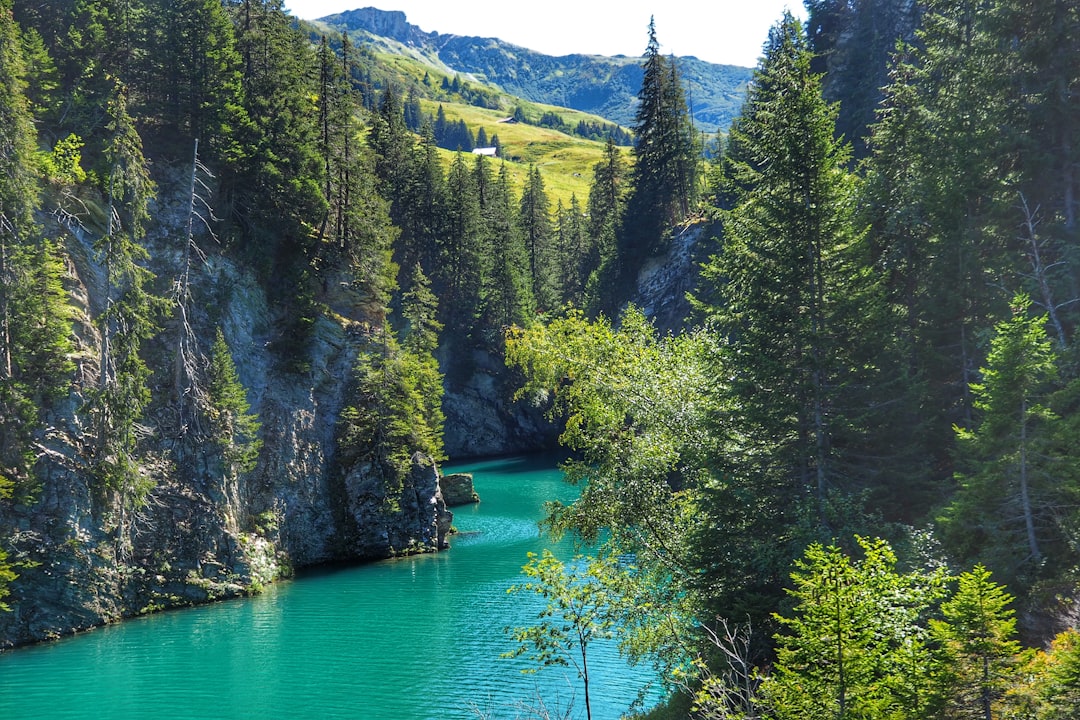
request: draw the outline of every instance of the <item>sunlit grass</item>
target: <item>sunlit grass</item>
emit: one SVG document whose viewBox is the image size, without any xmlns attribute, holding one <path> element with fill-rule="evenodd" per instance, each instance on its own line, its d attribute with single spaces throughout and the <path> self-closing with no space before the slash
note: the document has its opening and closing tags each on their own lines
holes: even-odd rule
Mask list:
<svg viewBox="0 0 1080 720">
<path fill-rule="evenodd" d="M 497 135 L 508 170 L 519 192 L 525 181 L 530 166 L 534 165 L 540 169 L 553 210 L 561 199 L 564 206 L 569 207 L 572 196 L 576 196 L 582 207 L 586 204 L 595 166 L 603 157 L 604 143 L 573 136 L 555 130 L 522 123 L 499 122 L 510 116 L 508 111 L 486 109 L 462 104 L 421 101 L 422 108 L 425 113 L 435 117 L 440 103 L 448 121 L 463 120 L 475 136 L 481 127 L 489 139 Z M 610 123 L 596 116 L 562 108 L 523 102 L 522 107 L 527 116 L 537 118 L 546 111 L 558 112 L 571 127 L 583 119 L 587 122 Z M 445 152 L 448 164 L 455 153 Z M 495 160 L 493 167 L 497 169 L 502 161 Z M 629 157 L 629 150 L 624 148 L 624 153 Z"/>
</svg>

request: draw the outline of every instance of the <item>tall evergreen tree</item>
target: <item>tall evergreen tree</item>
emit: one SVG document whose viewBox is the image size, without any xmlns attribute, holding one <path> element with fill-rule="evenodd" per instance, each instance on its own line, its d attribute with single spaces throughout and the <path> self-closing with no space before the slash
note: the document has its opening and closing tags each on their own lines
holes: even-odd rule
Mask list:
<svg viewBox="0 0 1080 720">
<path fill-rule="evenodd" d="M 439 239 L 439 260 L 433 280 L 440 300 L 444 324 L 453 331 L 468 333 L 474 329 L 482 308 L 489 270 L 490 258 L 485 246 L 480 204 L 474 175 L 466 165 L 462 154 L 458 153 L 452 163 L 447 178 L 447 203 L 444 210 L 444 230 Z"/>
<path fill-rule="evenodd" d="M 622 219 L 627 171 L 624 159 L 613 139 L 609 137 L 605 145 L 603 159 L 594 166 L 588 201 L 588 229 L 592 244 L 586 264 L 588 303 L 591 310 L 598 310 L 601 306 L 602 279 L 614 277 L 618 267 L 617 248 L 617 235 Z"/>
<path fill-rule="evenodd" d="M 670 235 L 672 226 L 686 219 L 696 199 L 698 163 L 694 133 L 680 76 L 674 60 L 660 54 L 654 21 L 650 20 L 648 41 L 643 64 L 644 71 L 634 126 L 635 138 L 633 171 L 619 238 L 619 273 L 611 290 L 622 293 L 631 288 L 642 263 L 648 255 L 659 250 Z"/>
<path fill-rule="evenodd" d="M 19 34 L 12 16 L 10 1 L 0 2 L 0 498 L 14 492 L 24 499 L 33 493 L 35 456 L 31 442 L 41 428 L 42 416 L 50 400 L 65 390 L 71 371 L 71 311 L 60 281 L 62 270 L 54 244 L 43 237 L 33 215 L 40 208 L 38 179 L 35 174 L 36 137 L 23 83 L 23 62 Z"/>
<path fill-rule="evenodd" d="M 482 209 L 487 227 L 492 261 L 489 285 L 486 301 L 484 325 L 492 332 L 499 343 L 506 329 L 512 326 L 526 326 L 535 312 L 535 307 L 529 273 L 528 253 L 519 230 L 508 168 L 505 163 L 501 166 L 498 176 L 491 184 L 491 191 Z M 487 159 L 478 158 L 478 165 L 486 165 Z"/>
<path fill-rule="evenodd" d="M 1046 316 L 1030 316 L 1030 301 L 1025 295 L 1014 298 L 1013 318 L 998 323 L 981 381 L 973 389 L 976 410 L 982 415 L 974 430 L 957 429 L 961 454 L 960 484 L 944 519 L 944 536 L 950 548 L 964 561 L 979 561 L 1002 569 L 1006 580 L 1029 584 L 1038 577 L 1044 565 L 1055 568 L 1071 565 L 1077 559 L 1069 538 L 1076 521 L 1075 505 L 1080 494 L 1080 479 L 1074 450 L 1057 447 L 1053 441 L 1060 418 L 1048 408 L 1047 400 L 1056 369 L 1055 357 L 1045 330 Z"/>
<path fill-rule="evenodd" d="M 942 619 L 930 619 L 930 626 L 934 639 L 941 644 L 943 674 L 938 677 L 939 691 L 945 702 L 947 717 L 993 720 L 997 716 L 998 704 L 1015 679 L 1015 659 L 1020 647 L 1015 637 L 1016 620 L 1012 606 L 1013 599 L 1002 586 L 993 581 L 990 571 L 978 564 L 974 569 L 959 576 L 957 590 L 941 607 Z"/>
<path fill-rule="evenodd" d="M 142 430 L 139 423 L 151 396 L 147 384 L 151 371 L 140 354 L 142 343 L 157 332 L 159 317 L 166 307 L 164 300 L 151 294 L 148 286 L 154 275 L 144 266 L 148 254 L 141 243 L 150 217 L 149 206 L 156 190 L 143 155 L 142 142 L 128 111 L 126 88 L 118 83 L 109 102 L 109 129 L 111 136 L 104 150 L 109 173 L 106 183 L 107 217 L 106 233 L 96 242 L 107 285 L 104 306 L 96 321 L 102 336 L 98 383 L 89 400 L 97 434 L 95 469 L 104 490 L 114 498 L 119 514 L 116 523 L 119 555 L 127 553 L 133 521 L 153 486 L 139 464 L 136 453 Z"/>
<path fill-rule="evenodd" d="M 865 442 L 866 420 L 859 409 L 868 405 L 860 394 L 872 378 L 873 349 L 866 334 L 881 309 L 868 270 L 864 239 L 853 218 L 854 181 L 844 168 L 848 149 L 833 137 L 834 108 L 822 100 L 818 77 L 811 72 L 809 51 L 799 21 L 789 14 L 773 28 L 740 121 L 730 131 L 740 153 L 731 155 L 735 206 L 721 213 L 724 249 L 703 268 L 715 286 L 718 301 L 707 312 L 723 343 L 720 360 L 729 379 L 733 410 L 732 422 L 750 471 L 771 477 L 766 484 L 812 495 L 823 522 L 830 488 L 847 486 L 870 469 L 858 466 L 858 448 Z"/>
<path fill-rule="evenodd" d="M 553 233 L 550 204 L 539 168 L 532 164 L 529 169 L 526 183 L 522 191 L 518 218 L 522 236 L 528 254 L 529 270 L 532 286 L 532 293 L 538 308 L 542 311 L 553 310 L 557 302 L 554 276 L 552 244 Z"/>
<path fill-rule="evenodd" d="M 152 105 L 172 127 L 188 137 L 201 140 L 211 159 L 228 161 L 239 151 L 234 145 L 234 135 L 244 121 L 240 85 L 240 57 L 237 51 L 233 25 L 220 0 L 152 0 L 148 4 L 149 45 L 154 49 L 147 57 L 148 91 L 152 99 Z"/>
</svg>

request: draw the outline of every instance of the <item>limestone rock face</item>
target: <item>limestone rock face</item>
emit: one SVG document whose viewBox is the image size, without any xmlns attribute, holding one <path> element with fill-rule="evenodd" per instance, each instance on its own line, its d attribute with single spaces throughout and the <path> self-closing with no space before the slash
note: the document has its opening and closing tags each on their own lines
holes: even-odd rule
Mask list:
<svg viewBox="0 0 1080 720">
<path fill-rule="evenodd" d="M 512 400 L 519 380 L 504 364 L 502 358 L 484 350 L 474 349 L 471 353 L 470 372 L 463 378 L 449 372 L 442 406 L 445 416 L 444 441 L 447 454 L 454 459 L 534 452 L 551 448 L 556 445 L 560 428 L 545 417 L 546 404 Z M 445 347 L 440 349 L 440 364 L 445 368 L 455 349 Z"/>
<path fill-rule="evenodd" d="M 349 545 L 348 550 L 351 555 L 362 558 L 380 558 L 447 547 L 446 537 L 454 515 L 448 510 L 441 491 L 437 469 L 431 459 L 420 454 L 414 454 L 409 472 L 400 485 L 379 465 L 367 462 L 357 464 L 345 477 L 346 527 L 344 533 Z"/>
<path fill-rule="evenodd" d="M 97 378 L 100 338 L 92 320 L 102 307 L 103 276 L 93 248 L 93 231 L 71 235 L 54 226 L 56 238 L 64 238 L 68 269 L 67 285 L 79 316 L 75 319 L 76 367 L 70 397 L 54 405 L 40 438 L 40 492 L 24 505 L 0 499 L 0 540 L 18 574 L 5 601 L 13 611 L 0 613 L 0 648 L 56 637 L 137 614 L 250 593 L 299 567 L 330 561 L 360 560 L 444 548 L 452 517 L 443 501 L 434 462 L 416 455 L 404 480 L 390 490 L 371 467 L 340 468 L 335 453 L 339 416 L 348 402 L 356 356 L 367 342 L 361 299 L 340 290 L 321 298 L 328 306 L 299 352 L 308 364 L 302 372 L 282 368 L 279 349 L 295 341 L 279 331 L 287 325 L 254 276 L 206 243 L 207 261 L 192 272 L 196 302 L 188 311 L 202 348 L 209 348 L 220 326 L 252 408 L 260 420 L 262 446 L 254 469 L 241 474 L 224 459 L 212 437 L 201 435 L 177 415 L 167 372 L 152 385 L 153 400 L 142 421 L 138 460 L 140 474 L 153 485 L 146 504 L 134 510 L 93 476 L 88 450 L 93 438 L 81 409 Z M 176 238 L 185 237 L 188 202 L 184 193 L 191 169 L 155 166 L 159 195 L 152 212 L 155 221 L 147 240 L 152 270 L 163 284 L 178 276 L 183 258 Z M 167 321 L 158 337 L 142 346 L 150 368 L 171 368 L 178 329 Z"/>
</svg>

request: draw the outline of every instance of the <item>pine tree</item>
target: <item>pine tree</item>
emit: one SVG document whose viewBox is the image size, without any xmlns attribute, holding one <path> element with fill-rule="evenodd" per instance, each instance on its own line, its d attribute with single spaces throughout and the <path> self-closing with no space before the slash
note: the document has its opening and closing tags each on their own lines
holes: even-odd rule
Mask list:
<svg viewBox="0 0 1080 720">
<path fill-rule="evenodd" d="M 71 378 L 71 310 L 60 280 L 63 271 L 54 244 L 43 237 L 32 216 L 40 208 L 38 179 L 35 174 L 36 135 L 24 90 L 22 54 L 18 31 L 12 18 L 10 1 L 0 2 L 0 498 L 16 494 L 24 500 L 32 496 L 35 485 L 33 477 L 35 458 L 31 441 L 41 429 L 43 415 L 50 401 L 64 392 Z"/>
<path fill-rule="evenodd" d="M 150 217 L 149 206 L 155 191 L 142 150 L 142 142 L 128 111 L 126 88 L 118 83 L 108 104 L 110 137 L 104 153 L 110 171 L 106 181 L 107 229 L 96 245 L 107 283 L 104 308 L 95 320 L 102 335 L 98 383 L 88 402 L 97 435 L 94 466 L 103 490 L 114 495 L 119 514 L 117 521 L 118 551 L 121 557 L 128 551 L 133 524 L 152 488 L 152 482 L 140 467 L 135 453 L 143 431 L 139 422 L 151 396 L 147 384 L 151 371 L 140 354 L 142 343 L 157 332 L 159 316 L 165 311 L 166 301 L 151 294 L 148 286 L 154 275 L 143 265 L 148 255 L 141 243 Z"/>
<path fill-rule="evenodd" d="M 588 230 L 592 243 L 586 263 L 588 304 L 591 310 L 599 310 L 603 303 L 601 297 L 605 278 L 613 278 L 617 272 L 618 265 L 617 248 L 617 235 L 622 219 L 627 171 L 622 155 L 610 136 L 606 142 L 603 159 L 594 166 L 588 202 Z"/>
<path fill-rule="evenodd" d="M 584 301 L 585 279 L 583 272 L 586 265 L 588 248 L 585 230 L 585 217 L 575 193 L 571 198 L 570 208 L 564 208 L 560 199 L 556 212 L 555 249 L 558 295 L 561 302 L 581 307 Z"/>
<path fill-rule="evenodd" d="M 504 162 L 496 179 L 492 184 L 490 196 L 482 208 L 486 223 L 491 251 L 492 263 L 485 307 L 484 324 L 493 334 L 493 344 L 501 342 L 502 334 L 511 326 L 526 326 L 536 312 L 528 269 L 528 254 L 517 223 L 508 168 Z M 486 165 L 487 159 L 480 158 L 477 165 Z"/>
<path fill-rule="evenodd" d="M 443 212 L 443 233 L 439 239 L 439 260 L 433 281 L 439 297 L 445 325 L 453 331 L 468 333 L 473 330 L 482 309 L 491 259 L 485 246 L 481 213 L 475 178 L 466 165 L 462 154 L 458 153 L 451 165 L 446 182 L 448 201 Z"/>
<path fill-rule="evenodd" d="M 148 5 L 149 44 L 154 51 L 148 54 L 148 90 L 152 104 L 171 126 L 188 137 L 202 141 L 210 159 L 229 160 L 240 150 L 234 146 L 234 134 L 245 120 L 241 110 L 240 56 L 237 52 L 233 26 L 220 0 L 152 0 Z"/>
<path fill-rule="evenodd" d="M 218 446 L 227 467 L 227 475 L 232 476 L 250 471 L 254 466 L 262 444 L 258 437 L 260 425 L 256 415 L 251 413 L 246 391 L 240 382 L 231 352 L 219 326 L 210 353 L 210 359 L 207 375 L 207 410 L 211 440 Z"/>
<path fill-rule="evenodd" d="M 789 14 L 774 28 L 740 120 L 729 134 L 738 151 L 729 153 L 734 208 L 720 212 L 724 249 L 703 268 L 718 298 L 706 312 L 723 343 L 720 353 L 724 376 L 729 377 L 733 416 L 729 419 L 747 460 L 744 471 L 761 474 L 765 485 L 811 496 L 824 523 L 829 492 L 866 476 L 871 466 L 859 467 L 855 458 L 869 428 L 860 408 L 869 406 L 860 392 L 871 385 L 874 359 L 869 333 L 881 308 L 866 263 L 864 237 L 853 216 L 855 180 L 844 168 L 849 150 L 833 136 L 834 107 L 823 102 L 818 79 L 810 70 L 810 56 L 799 22 Z"/>
</svg>

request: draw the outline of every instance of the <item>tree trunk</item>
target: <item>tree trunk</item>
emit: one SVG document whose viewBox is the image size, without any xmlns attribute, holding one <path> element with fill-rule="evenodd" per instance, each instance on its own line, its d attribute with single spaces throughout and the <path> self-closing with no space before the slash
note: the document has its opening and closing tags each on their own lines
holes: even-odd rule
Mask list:
<svg viewBox="0 0 1080 720">
<path fill-rule="evenodd" d="M 1036 536 L 1029 487 L 1029 478 L 1027 456 L 1027 399 L 1021 401 L 1020 438 L 1020 461 L 1019 474 L 1021 501 L 1029 550 L 1032 556 L 1037 562 L 1041 560 L 1041 554 Z"/>
</svg>

